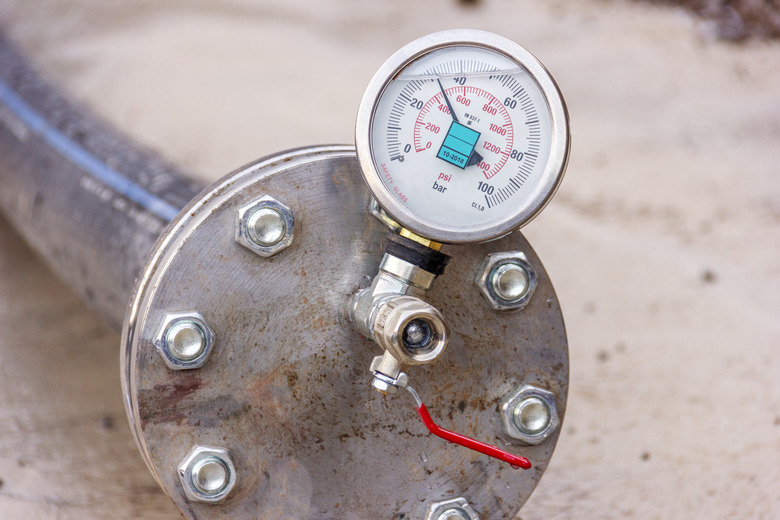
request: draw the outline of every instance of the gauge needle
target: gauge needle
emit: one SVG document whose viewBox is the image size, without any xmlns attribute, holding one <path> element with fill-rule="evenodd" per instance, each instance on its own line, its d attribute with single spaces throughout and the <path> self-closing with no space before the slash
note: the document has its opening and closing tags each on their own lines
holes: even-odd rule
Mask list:
<svg viewBox="0 0 780 520">
<path fill-rule="evenodd" d="M 446 104 L 454 121 L 460 125 L 459 121 L 451 104 L 440 80 L 437 77 L 437 82 L 443 95 Z M 477 164 L 483 160 L 483 158 L 477 151 L 473 151 L 467 162 L 466 167 L 471 166 Z"/>
<path fill-rule="evenodd" d="M 483 159 L 483 158 L 478 152 L 474 151 L 470 157 L 466 165 L 467 167 L 470 166 L 480 163 Z"/>
<path fill-rule="evenodd" d="M 442 85 L 441 81 L 437 78 L 437 81 L 441 91 L 444 97 L 444 99 L 452 117 L 455 122 L 459 123 L 459 121 L 450 102 Z"/>
</svg>

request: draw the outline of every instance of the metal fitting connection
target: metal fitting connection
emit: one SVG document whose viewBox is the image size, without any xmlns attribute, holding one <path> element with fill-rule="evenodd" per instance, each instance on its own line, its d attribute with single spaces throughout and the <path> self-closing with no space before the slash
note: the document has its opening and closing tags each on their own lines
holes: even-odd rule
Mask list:
<svg viewBox="0 0 780 520">
<path fill-rule="evenodd" d="M 227 449 L 219 447 L 201 446 L 195 445 L 179 465 L 178 472 L 185 495 L 190 501 L 214 503 L 224 500 L 235 486 L 237 479 L 235 467 Z"/>
<path fill-rule="evenodd" d="M 479 516 L 465 498 L 460 497 L 435 503 L 430 506 L 428 514 L 426 516 L 426 520 L 479 520 Z"/>
<path fill-rule="evenodd" d="M 384 349 L 403 364 L 418 365 L 431 362 L 442 354 L 448 342 L 448 330 L 441 312 L 429 304 L 413 296 L 394 296 L 385 297 L 377 303 L 375 315 L 371 323 L 371 337 Z"/>
<path fill-rule="evenodd" d="M 529 302 L 535 290 L 537 283 L 536 273 L 528 261 L 524 253 L 517 251 L 493 253 L 488 254 L 479 267 L 475 282 L 492 307 L 497 310 L 516 310 L 524 308 Z"/>
<path fill-rule="evenodd" d="M 504 433 L 513 439 L 532 445 L 539 444 L 549 437 L 559 426 L 559 418 L 554 394 L 546 390 L 530 385 L 524 385 L 503 398 L 500 405 Z"/>
<path fill-rule="evenodd" d="M 397 233 L 401 231 L 402 228 L 400 224 L 390 217 L 379 205 L 374 197 L 369 197 L 368 210 L 379 222 L 390 230 Z"/>
<path fill-rule="evenodd" d="M 203 366 L 211 352 L 215 341 L 215 335 L 200 313 L 192 311 L 188 312 L 167 314 L 155 339 L 154 344 L 167 366 L 172 370 L 182 370 L 199 368 Z"/>
<path fill-rule="evenodd" d="M 379 273 L 375 277 L 370 287 L 359 292 L 354 296 L 350 306 L 350 318 L 362 334 L 376 341 L 373 335 L 374 322 L 377 316 L 380 305 L 390 299 L 402 296 L 411 296 L 424 305 L 431 307 L 420 299 L 432 285 L 435 279 L 435 275 L 392 255 L 385 254 L 380 265 Z"/>
<path fill-rule="evenodd" d="M 235 240 L 240 244 L 263 257 L 270 257 L 289 247 L 292 243 L 294 238 L 294 213 L 290 208 L 270 196 L 266 195 L 247 205 L 243 206 L 238 210 L 235 230 Z"/>
<path fill-rule="evenodd" d="M 424 291 L 430 289 L 436 277 L 436 275 L 420 268 L 406 261 L 392 255 L 385 254 L 380 264 L 380 274 L 388 275 L 414 288 Z"/>
<path fill-rule="evenodd" d="M 403 365 L 418 365 L 432 362 L 442 354 L 448 342 L 449 332 L 441 312 L 421 299 L 434 282 L 436 275 L 386 252 L 371 286 L 359 292 L 353 297 L 350 307 L 350 318 L 362 334 L 379 344 L 384 350 L 384 355 L 374 358 L 370 369 L 374 374 L 373 386 L 382 393 L 393 394 L 398 390 L 391 381 L 400 376 Z"/>
</svg>

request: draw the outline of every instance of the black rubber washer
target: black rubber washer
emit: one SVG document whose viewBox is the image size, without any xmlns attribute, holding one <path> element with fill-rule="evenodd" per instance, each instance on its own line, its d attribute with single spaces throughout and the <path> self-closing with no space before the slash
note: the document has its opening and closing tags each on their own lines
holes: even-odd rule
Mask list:
<svg viewBox="0 0 780 520">
<path fill-rule="evenodd" d="M 437 276 L 443 274 L 446 266 L 449 262 L 451 257 L 439 251 L 437 251 L 405 237 L 391 232 L 388 232 L 385 238 L 385 245 L 384 249 L 386 253 L 401 259 Z"/>
</svg>

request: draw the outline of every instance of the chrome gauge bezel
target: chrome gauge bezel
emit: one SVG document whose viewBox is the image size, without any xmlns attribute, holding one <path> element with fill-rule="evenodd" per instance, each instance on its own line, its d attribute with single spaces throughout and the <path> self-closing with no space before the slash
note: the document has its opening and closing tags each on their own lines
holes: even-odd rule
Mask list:
<svg viewBox="0 0 780 520">
<path fill-rule="evenodd" d="M 356 123 L 356 149 L 362 175 L 372 195 L 386 212 L 405 228 L 425 238 L 439 242 L 456 244 L 477 243 L 499 238 L 521 227 L 535 217 L 546 205 L 555 193 L 563 177 L 568 160 L 570 145 L 569 125 L 567 108 L 557 85 L 545 67 L 529 52 L 519 45 L 503 37 L 483 31 L 467 29 L 459 29 L 440 32 L 425 36 L 405 46 L 389 58 L 376 73 L 366 89 L 359 108 Z M 551 120 L 551 142 L 549 158 L 539 181 L 532 192 L 516 210 L 489 224 L 481 224 L 470 227 L 450 226 L 431 222 L 413 212 L 397 199 L 385 185 L 375 162 L 371 134 L 377 106 L 388 84 L 411 63 L 429 53 L 443 48 L 460 46 L 480 47 L 506 56 L 525 70 L 537 84 L 545 97 Z"/>
</svg>

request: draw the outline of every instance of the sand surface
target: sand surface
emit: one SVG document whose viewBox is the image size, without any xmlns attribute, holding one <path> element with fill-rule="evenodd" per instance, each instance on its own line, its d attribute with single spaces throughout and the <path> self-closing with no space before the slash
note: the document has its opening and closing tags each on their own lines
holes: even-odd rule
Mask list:
<svg viewBox="0 0 780 520">
<path fill-rule="evenodd" d="M 608 1 L 484 1 L 471 8 L 453 2 L 241 1 L 172 1 L 2 0 L 0 23 L 50 79 L 117 127 L 209 182 L 249 160 L 293 146 L 352 141 L 354 118 L 363 89 L 377 67 L 400 46 L 425 33 L 452 27 L 479 27 L 514 39 L 536 54 L 555 76 L 569 104 L 573 137 L 572 159 L 563 186 L 547 210 L 524 230 L 550 273 L 563 307 L 569 335 L 572 371 L 568 414 L 553 462 L 521 515 L 523 519 L 651 519 L 780 518 L 780 112 L 780 44 L 758 43 L 735 46 L 712 40 L 701 23 L 674 9 Z M 177 518 L 179 514 L 153 482 L 132 442 L 121 404 L 117 352 L 119 340 L 40 264 L 17 236 L 0 221 L 0 517 L 34 519 Z"/>
</svg>

